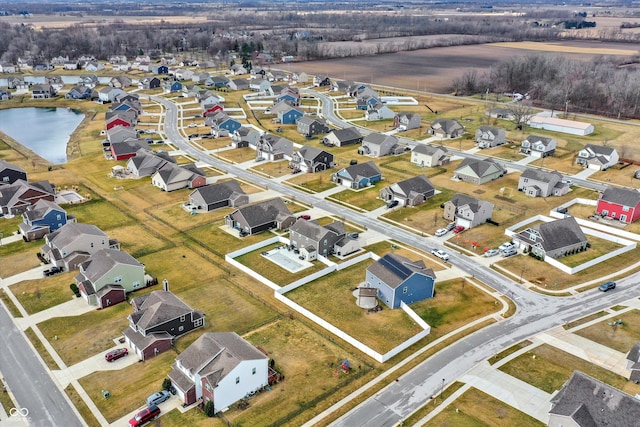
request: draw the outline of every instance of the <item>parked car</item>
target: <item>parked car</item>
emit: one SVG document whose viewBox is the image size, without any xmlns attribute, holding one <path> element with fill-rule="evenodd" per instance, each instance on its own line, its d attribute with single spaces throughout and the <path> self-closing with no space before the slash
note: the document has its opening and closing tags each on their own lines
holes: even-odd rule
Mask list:
<svg viewBox="0 0 640 427">
<path fill-rule="evenodd" d="M 445 228 L 441 228 L 441 229 L 436 230 L 434 234 L 435 234 L 435 236 L 439 237 L 443 236 L 450 231 L 451 230 L 449 230 Z"/>
<path fill-rule="evenodd" d="M 121 349 L 116 349 L 109 352 L 105 354 L 105 360 L 109 362 L 116 360 L 127 355 L 128 355 L 128 349 L 124 348 L 119 348 Z"/>
<path fill-rule="evenodd" d="M 303 214 L 298 218 L 305 220 L 310 220 L 311 218 L 312 217 L 308 214 Z"/>
<path fill-rule="evenodd" d="M 498 248 L 499 251 L 502 252 L 515 246 L 512 242 L 503 242 Z"/>
<path fill-rule="evenodd" d="M 157 405 L 167 400 L 171 397 L 171 393 L 169 391 L 163 390 L 164 391 L 157 392 L 149 396 L 146 401 L 149 406 L 153 405 Z"/>
<path fill-rule="evenodd" d="M 348 233 L 347 236 L 353 239 L 358 239 L 359 237 L 359 233 L 355 232 L 350 232 L 352 233 Z"/>
<path fill-rule="evenodd" d="M 485 257 L 492 257 L 497 255 L 501 252 L 497 249 L 488 249 L 484 254 Z"/>
<path fill-rule="evenodd" d="M 441 259 L 446 262 L 448 262 L 449 258 L 449 255 L 445 252 L 442 250 L 437 250 L 435 249 L 430 252 L 433 254 L 433 255 Z"/>
<path fill-rule="evenodd" d="M 458 225 L 454 227 L 452 231 L 457 234 L 465 230 L 465 227 L 460 225 Z"/>
<path fill-rule="evenodd" d="M 455 222 L 451 222 L 444 228 L 448 231 L 449 231 L 453 230 L 456 226 L 456 223 Z"/>
<path fill-rule="evenodd" d="M 159 416 L 161 412 L 159 408 L 155 405 L 151 405 L 137 413 L 134 417 L 129 420 L 129 425 L 133 427 L 138 427 L 143 425 L 149 421 L 153 420 Z"/>
<path fill-rule="evenodd" d="M 64 271 L 64 268 L 62 267 L 52 266 L 52 267 L 43 271 L 43 277 L 47 277 L 60 273 Z"/>
<path fill-rule="evenodd" d="M 615 289 L 616 285 L 617 284 L 613 281 L 608 281 L 599 286 L 599 291 L 606 292 L 609 290 Z"/>
<path fill-rule="evenodd" d="M 198 127 L 198 125 L 194 123 L 192 123 L 187 126 L 189 128 L 193 128 Z"/>
<path fill-rule="evenodd" d="M 502 256 L 504 257 L 508 257 L 517 254 L 517 250 L 515 246 L 515 245 L 503 251 L 501 251 Z"/>
<path fill-rule="evenodd" d="M 387 208 L 390 209 L 395 207 L 398 206 L 399 202 L 398 200 L 393 200 L 387 204 Z"/>
</svg>

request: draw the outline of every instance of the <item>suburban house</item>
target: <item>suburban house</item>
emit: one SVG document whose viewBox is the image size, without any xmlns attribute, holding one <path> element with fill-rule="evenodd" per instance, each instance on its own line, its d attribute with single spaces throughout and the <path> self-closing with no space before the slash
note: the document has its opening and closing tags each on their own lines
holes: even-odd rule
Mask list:
<svg viewBox="0 0 640 427">
<path fill-rule="evenodd" d="M 335 146 L 340 147 L 350 145 L 362 144 L 363 136 L 356 127 L 347 127 L 342 129 L 335 129 L 328 133 L 323 139 L 323 144 L 330 146 Z"/>
<path fill-rule="evenodd" d="M 75 221 L 75 217 L 67 215 L 66 211 L 54 202 L 43 199 L 39 199 L 35 204 L 28 207 L 26 211 L 22 213 L 23 222 L 19 224 L 19 230 L 24 240 L 28 242 L 42 238 L 47 234 L 60 228 L 70 221 Z"/>
<path fill-rule="evenodd" d="M 626 357 L 627 362 L 626 369 L 630 371 L 629 380 L 637 384 L 640 383 L 640 343 L 635 343 L 630 350 Z"/>
<path fill-rule="evenodd" d="M 502 119 L 511 121 L 515 120 L 515 117 L 512 110 L 508 108 L 493 108 L 493 109 L 488 110 L 487 115 L 492 118 Z"/>
<path fill-rule="evenodd" d="M 218 111 L 213 114 L 208 114 L 205 119 L 205 125 L 211 127 L 211 133 L 216 136 L 227 136 L 231 134 L 241 127 L 241 123 L 238 121 L 228 116 L 224 111 Z"/>
<path fill-rule="evenodd" d="M 8 89 L 23 90 L 25 90 L 29 88 L 29 84 L 25 81 L 24 77 L 20 76 L 12 76 L 7 79 L 8 83 Z"/>
<path fill-rule="evenodd" d="M 401 131 L 405 131 L 413 129 L 419 129 L 421 126 L 421 119 L 420 115 L 415 113 L 399 112 L 394 117 L 393 127 Z"/>
<path fill-rule="evenodd" d="M 285 112 L 289 110 L 293 107 L 290 103 L 285 100 L 278 102 L 264 110 L 265 114 L 268 114 L 277 115 L 283 112 Z M 276 121 L 275 118 L 274 121 Z"/>
<path fill-rule="evenodd" d="M 242 64 L 234 64 L 230 66 L 230 73 L 233 75 L 240 75 L 247 74 L 248 71 L 247 70 Z"/>
<path fill-rule="evenodd" d="M 134 138 L 129 138 L 124 141 L 120 142 L 111 143 L 109 148 L 111 155 L 112 159 L 119 161 L 127 160 L 135 156 L 140 149 L 149 150 L 149 144 L 146 140 L 142 140 Z"/>
<path fill-rule="evenodd" d="M 458 193 L 448 201 L 444 203 L 444 209 L 443 216 L 444 218 L 468 229 L 486 223 L 487 220 L 491 218 L 494 205 L 492 203 L 463 194 Z"/>
<path fill-rule="evenodd" d="M 343 222 L 337 221 L 324 226 L 319 225 L 316 221 L 304 220 L 297 220 L 290 228 L 290 233 L 289 237 L 291 245 L 300 251 L 300 255 L 308 261 L 316 260 L 318 256 L 326 257 L 336 252 L 336 244 L 341 240 L 346 238 L 346 229 Z"/>
<path fill-rule="evenodd" d="M 130 139 L 137 139 L 138 135 L 136 130 L 132 127 L 120 126 L 116 126 L 111 128 L 106 131 L 108 141 L 112 144 L 124 141 Z"/>
<path fill-rule="evenodd" d="M 316 118 L 309 116 L 303 116 L 298 118 L 296 122 L 297 130 L 302 136 L 310 137 L 315 135 L 324 134 L 328 132 L 329 128 L 324 120 Z"/>
<path fill-rule="evenodd" d="M 13 93 L 8 90 L 4 89 L 0 89 L 0 101 L 5 101 L 9 100 L 13 98 Z"/>
<path fill-rule="evenodd" d="M 243 206 L 225 217 L 226 225 L 231 228 L 239 230 L 241 235 L 252 235 L 269 229 L 285 230 L 295 223 L 296 217 L 289 210 L 283 201 L 279 198 L 274 198 Z"/>
<path fill-rule="evenodd" d="M 91 95 L 91 88 L 83 85 L 77 85 L 70 89 L 65 95 L 65 99 L 81 100 L 89 99 Z"/>
<path fill-rule="evenodd" d="M 167 80 L 164 84 L 164 91 L 173 93 L 182 91 L 183 86 L 182 82 L 175 80 Z"/>
<path fill-rule="evenodd" d="M 446 165 L 450 163 L 450 157 L 447 148 L 443 146 L 436 146 L 425 144 L 418 144 L 412 149 L 411 162 L 420 167 L 433 167 Z"/>
<path fill-rule="evenodd" d="M 208 212 L 225 207 L 239 207 L 249 203 L 249 197 L 242 189 L 236 180 L 230 180 L 221 183 L 206 185 L 195 190 L 189 195 L 189 204 L 198 210 Z"/>
<path fill-rule="evenodd" d="M 118 76 L 116 76 L 111 78 L 109 82 L 109 85 L 113 87 L 123 89 L 132 85 L 132 81 L 129 77 L 122 75 Z"/>
<path fill-rule="evenodd" d="M 341 185 L 353 189 L 358 189 L 373 185 L 374 184 L 382 179 L 381 171 L 378 168 L 373 161 L 364 163 L 351 165 L 348 167 L 342 169 L 332 175 L 332 181 L 339 185 Z"/>
<path fill-rule="evenodd" d="M 79 76 L 78 83 L 79 84 L 89 87 L 93 89 L 94 88 L 99 84 L 99 80 L 96 74 L 83 74 Z"/>
<path fill-rule="evenodd" d="M 434 136 L 437 136 L 441 138 L 456 138 L 460 136 L 465 133 L 465 129 L 457 120 L 453 119 L 436 119 L 430 126 L 428 133 Z"/>
<path fill-rule="evenodd" d="M 64 87 L 64 83 L 61 77 L 56 75 L 49 75 L 44 77 L 44 83 L 51 86 L 53 89 L 55 93 L 57 93 Z"/>
<path fill-rule="evenodd" d="M 363 138 L 361 147 L 358 149 L 358 153 L 372 157 L 380 157 L 395 154 L 400 154 L 405 151 L 405 147 L 400 145 L 399 144 L 398 138 L 392 135 L 387 135 L 382 133 L 372 132 Z"/>
<path fill-rule="evenodd" d="M 597 202 L 596 209 L 596 213 L 602 216 L 613 218 L 625 223 L 631 223 L 640 218 L 640 192 L 636 190 L 632 189 L 612 187 L 608 187 L 602 194 Z M 1 192 L 2 187 L 0 187 Z"/>
<path fill-rule="evenodd" d="M 521 142 L 520 152 L 523 154 L 539 158 L 543 158 L 548 156 L 552 156 L 555 152 L 557 143 L 555 139 L 534 135 L 529 135 L 526 139 Z"/>
<path fill-rule="evenodd" d="M 281 124 L 296 124 L 297 120 L 303 116 L 304 112 L 300 108 L 291 106 L 283 111 L 278 112 L 277 116 Z"/>
<path fill-rule="evenodd" d="M 435 188 L 426 176 L 419 175 L 391 185 L 382 189 L 380 193 L 380 197 L 384 202 L 398 201 L 400 206 L 415 206 L 425 202 L 429 198 L 435 194 Z"/>
<path fill-rule="evenodd" d="M 107 130 L 113 127 L 118 126 L 124 126 L 129 127 L 134 125 L 134 122 L 131 120 L 136 120 L 135 115 L 131 116 L 131 115 L 128 116 L 116 114 L 117 115 L 113 115 L 105 120 L 105 126 Z"/>
<path fill-rule="evenodd" d="M 377 297 L 392 309 L 399 308 L 402 303 L 409 304 L 433 297 L 435 290 L 434 282 L 436 277 L 434 271 L 426 266 L 423 260 L 412 261 L 394 253 L 388 253 L 366 269 L 366 287 L 377 289 Z"/>
<path fill-rule="evenodd" d="M 309 146 L 303 146 L 292 155 L 292 159 L 289 167 L 295 171 L 299 171 L 307 173 L 313 173 L 323 171 L 332 168 L 334 164 L 334 157 L 332 153 L 321 149 Z"/>
<path fill-rule="evenodd" d="M 376 95 L 364 94 L 361 96 L 357 96 L 356 101 L 356 109 L 363 110 L 367 111 L 376 105 L 381 105 L 379 106 L 385 105 L 380 102 L 380 98 Z"/>
<path fill-rule="evenodd" d="M 640 400 L 611 386 L 581 372 L 575 370 L 559 392 L 552 396 L 547 427 L 589 427 L 612 426 L 634 426 L 640 418 Z"/>
<path fill-rule="evenodd" d="M 298 89 L 290 87 L 286 87 L 281 90 L 279 94 L 276 98 L 276 102 L 286 101 L 293 106 L 300 106 L 300 93 Z"/>
<path fill-rule="evenodd" d="M 519 179 L 518 186 L 518 190 L 523 192 L 527 195 L 533 197 L 538 197 L 561 196 L 567 194 L 570 188 L 568 183 L 563 182 L 562 174 L 556 171 L 549 172 L 539 169 L 527 168 L 522 173 Z"/>
<path fill-rule="evenodd" d="M 150 71 L 154 74 L 168 74 L 168 67 L 165 65 L 154 65 L 150 67 Z"/>
<path fill-rule="evenodd" d="M 162 151 L 154 152 L 150 150 L 141 149 L 137 151 L 135 156 L 129 159 L 127 162 L 126 168 L 128 172 L 139 178 L 152 175 L 167 164 L 165 163 L 171 163 L 175 164 L 177 161 L 166 152 Z"/>
<path fill-rule="evenodd" d="M 39 200 L 44 199 L 50 201 L 54 201 L 55 197 L 55 187 L 49 181 L 29 182 L 19 179 L 10 184 L 0 184 L 0 213 L 6 215 L 17 215 L 21 214 L 27 210 L 29 206 L 34 205 Z"/>
<path fill-rule="evenodd" d="M 64 268 L 66 270 L 72 270 L 77 268 L 79 264 L 85 261 L 92 255 L 102 249 L 112 249 L 119 250 L 119 241 L 110 239 L 104 232 L 94 225 L 74 222 L 68 222 L 57 230 L 45 235 L 45 243 L 41 248 L 41 252 L 44 258 L 55 266 Z"/>
<path fill-rule="evenodd" d="M 234 332 L 204 333 L 177 357 L 168 376 L 175 388 L 178 396 L 184 401 L 186 406 L 202 400 L 203 404 L 212 401 L 214 405 L 214 411 L 218 412 L 227 408 L 250 393 L 256 392 L 269 384 L 269 360 L 267 356 Z"/>
<path fill-rule="evenodd" d="M 584 148 L 579 151 L 576 159 L 576 163 L 585 167 L 585 168 L 597 170 L 605 170 L 617 164 L 619 159 L 619 156 L 615 148 L 604 146 L 591 144 L 587 144 Z"/>
<path fill-rule="evenodd" d="M 159 78 L 155 77 L 145 77 L 141 79 L 140 80 L 138 84 L 138 89 L 143 90 L 147 90 L 160 88 L 161 86 L 161 81 Z"/>
<path fill-rule="evenodd" d="M 262 158 L 271 161 L 275 161 L 285 159 L 292 159 L 294 151 L 294 142 L 286 138 L 270 134 L 262 134 L 256 146 L 256 156 L 258 159 Z"/>
<path fill-rule="evenodd" d="M 32 94 L 32 99 L 47 99 L 55 97 L 57 94 L 55 89 L 52 85 L 46 84 L 39 84 L 31 86 Z"/>
<path fill-rule="evenodd" d="M 194 73 L 194 71 L 190 69 L 180 69 L 176 71 L 175 76 L 177 79 L 182 80 L 191 80 L 192 77 Z"/>
<path fill-rule="evenodd" d="M 588 246 L 588 241 L 575 218 L 571 216 L 549 222 L 545 222 L 526 229 L 512 236 L 513 242 L 526 252 L 530 252 L 540 257 L 548 257 L 556 259 L 586 250 Z"/>
<path fill-rule="evenodd" d="M 117 95 L 126 94 L 122 89 L 115 88 L 110 86 L 106 86 L 98 91 L 98 98 L 100 102 L 105 103 L 111 103 L 115 101 Z"/>
<path fill-rule="evenodd" d="M 394 119 L 397 114 L 386 105 L 380 102 L 375 102 L 367 105 L 367 109 L 365 113 L 365 119 L 368 121 L 374 121 L 388 119 Z"/>
<path fill-rule="evenodd" d="M 81 295 L 90 305 L 96 305 L 102 309 L 126 300 L 126 294 L 146 286 L 145 275 L 145 266 L 126 252 L 114 249 L 100 249 L 78 265 L 78 272 L 75 279 Z"/>
<path fill-rule="evenodd" d="M 506 174 L 506 170 L 500 165 L 491 159 L 481 159 L 465 158 L 461 163 L 454 171 L 454 179 L 458 179 L 462 181 L 479 185 L 500 178 Z"/>
<path fill-rule="evenodd" d="M 506 132 L 504 129 L 487 126 L 481 126 L 476 132 L 475 136 L 475 140 L 477 144 L 478 148 L 484 149 L 485 148 L 490 148 L 505 144 L 506 142 Z"/>
<path fill-rule="evenodd" d="M 239 78 L 241 79 L 231 79 L 228 85 L 229 89 L 234 90 L 245 90 L 249 89 L 250 84 L 248 80 L 243 78 Z"/>
<path fill-rule="evenodd" d="M 146 360 L 170 349 L 175 339 L 199 327 L 203 327 L 205 318 L 204 314 L 191 308 L 171 292 L 166 289 L 155 291 L 135 298 L 130 301 L 133 311 L 128 317 L 129 326 L 124 332 L 125 342 L 141 360 Z M 169 283 L 165 281 L 165 288 Z"/>
<path fill-rule="evenodd" d="M 13 64 L 6 62 L 0 61 L 0 73 L 15 73 L 16 71 L 16 66 Z"/>
<path fill-rule="evenodd" d="M 157 171 L 152 177 L 151 181 L 153 185 L 167 192 L 185 188 L 197 188 L 206 185 L 206 176 L 205 172 L 199 169 L 193 164 L 178 165 L 173 163 L 167 163 Z"/>
<path fill-rule="evenodd" d="M 205 104 L 207 105 L 202 105 L 203 111 L 202 116 L 206 118 L 207 116 L 212 115 L 213 115 L 218 112 L 222 112 L 225 110 L 224 109 L 223 105 L 219 104 L 215 104 L 211 105 L 212 104 Z"/>
<path fill-rule="evenodd" d="M 258 92 L 259 95 L 263 95 L 271 92 L 271 83 L 266 79 L 258 78 L 250 80 L 250 84 L 249 88 L 251 91 Z"/>
<path fill-rule="evenodd" d="M 237 148 L 244 148 L 251 147 L 255 148 L 259 141 L 261 136 L 261 132 L 253 128 L 242 126 L 231 134 L 231 143 L 232 147 Z"/>
<path fill-rule="evenodd" d="M 0 185 L 5 184 L 11 184 L 19 180 L 27 181 L 27 172 L 22 168 L 16 165 L 10 163 L 4 160 L 0 159 Z"/>
</svg>

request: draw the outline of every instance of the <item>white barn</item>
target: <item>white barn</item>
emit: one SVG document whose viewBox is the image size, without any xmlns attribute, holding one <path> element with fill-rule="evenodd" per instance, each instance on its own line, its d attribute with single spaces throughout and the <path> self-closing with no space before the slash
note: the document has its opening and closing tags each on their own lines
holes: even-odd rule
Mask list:
<svg viewBox="0 0 640 427">
<path fill-rule="evenodd" d="M 530 118 L 529 123 L 528 123 L 530 127 L 540 129 L 569 134 L 583 136 L 589 135 L 594 132 L 594 126 L 589 123 L 556 118 L 557 117 L 546 117 L 537 115 Z"/>
</svg>

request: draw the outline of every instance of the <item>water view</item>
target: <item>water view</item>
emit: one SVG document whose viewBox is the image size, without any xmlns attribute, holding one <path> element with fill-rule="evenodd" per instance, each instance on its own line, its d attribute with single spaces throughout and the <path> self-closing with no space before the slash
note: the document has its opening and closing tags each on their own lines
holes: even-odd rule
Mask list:
<svg viewBox="0 0 640 427">
<path fill-rule="evenodd" d="M 67 162 L 66 149 L 70 136 L 83 119 L 85 115 L 78 111 L 65 108 L 42 108 L 31 107 L 27 108 L 16 108 L 0 110 L 0 130 L 51 163 L 58 164 Z"/>
</svg>

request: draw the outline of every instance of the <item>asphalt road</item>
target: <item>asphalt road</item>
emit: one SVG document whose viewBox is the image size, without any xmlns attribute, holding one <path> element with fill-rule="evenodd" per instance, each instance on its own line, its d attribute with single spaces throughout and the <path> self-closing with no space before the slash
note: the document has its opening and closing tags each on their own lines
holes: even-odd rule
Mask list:
<svg viewBox="0 0 640 427">
<path fill-rule="evenodd" d="M 68 427 L 83 426 L 76 414 L 49 375 L 45 367 L 36 356 L 24 337 L 15 325 L 4 305 L 0 304 L 0 372 L 3 376 L 19 407 L 27 417 L 22 418 L 17 415 L 9 420 L 0 422 L 0 427 L 6 426 L 25 425 L 36 427 Z M 11 408 L 5 408 L 9 413 Z"/>
<path fill-rule="evenodd" d="M 470 258 L 447 249 L 451 263 L 511 298 L 517 305 L 516 314 L 508 319 L 477 332 L 446 348 L 419 365 L 400 379 L 367 400 L 332 424 L 338 426 L 393 426 L 425 404 L 445 386 L 454 381 L 475 365 L 509 346 L 555 326 L 619 303 L 637 294 L 640 287 L 638 274 L 620 282 L 615 291 L 602 294 L 596 290 L 584 292 L 578 296 L 561 298 L 542 295 L 528 290 L 487 267 L 475 263 Z M 442 248 L 438 243 L 334 204 L 252 173 L 214 158 L 193 147 L 179 132 L 177 126 L 179 107 L 166 99 L 154 97 L 155 101 L 162 103 L 166 108 L 165 133 L 174 144 L 191 156 L 222 170 L 305 203 L 309 204 L 386 235 L 393 239 L 428 252 L 435 248 Z M 334 114 L 331 100 L 322 94 L 318 94 L 323 101 L 323 114 L 328 120 L 338 124 L 342 123 Z M 585 186 L 594 188 L 593 184 L 585 180 Z"/>
</svg>

